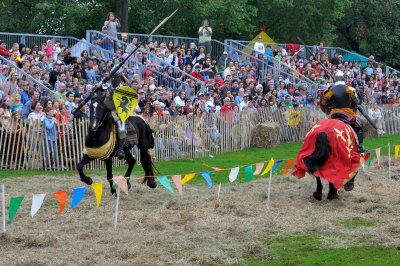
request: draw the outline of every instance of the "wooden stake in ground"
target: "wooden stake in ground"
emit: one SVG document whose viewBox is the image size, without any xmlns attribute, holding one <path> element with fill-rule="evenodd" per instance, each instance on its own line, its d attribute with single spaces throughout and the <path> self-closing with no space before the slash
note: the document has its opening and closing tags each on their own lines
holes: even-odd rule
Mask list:
<svg viewBox="0 0 400 266">
<path fill-rule="evenodd" d="M 114 218 L 114 229 L 116 229 L 117 228 L 118 218 L 119 201 L 120 199 L 120 188 L 117 187 L 116 194 L 117 192 L 116 204 Z"/>
<path fill-rule="evenodd" d="M 271 190 L 272 180 L 272 172 L 273 166 L 270 171 L 269 183 L 268 187 L 268 191 L 267 200 L 270 201 Z M 273 158 L 270 159 L 273 160 Z"/>
<path fill-rule="evenodd" d="M 6 231 L 6 222 L 5 205 L 5 187 L 3 183 L 2 185 L 2 215 L 3 229 L 3 233 L 7 232 Z"/>
<path fill-rule="evenodd" d="M 390 143 L 388 143 L 388 172 L 389 180 L 391 180 L 391 156 L 390 147 Z"/>
</svg>

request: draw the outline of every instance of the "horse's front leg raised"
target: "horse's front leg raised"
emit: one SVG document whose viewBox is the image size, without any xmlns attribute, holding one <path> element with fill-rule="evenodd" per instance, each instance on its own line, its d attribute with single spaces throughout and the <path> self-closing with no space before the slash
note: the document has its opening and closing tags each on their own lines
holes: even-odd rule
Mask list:
<svg viewBox="0 0 400 266">
<path fill-rule="evenodd" d="M 338 199 L 339 197 L 337 191 L 338 190 L 334 187 L 333 183 L 329 182 L 329 192 L 327 198 L 329 200 Z"/>
<path fill-rule="evenodd" d="M 112 169 L 112 156 L 105 161 L 105 162 L 107 174 L 107 181 L 108 179 L 110 186 L 112 195 L 113 194 L 117 193 L 116 192 L 115 188 L 113 187 L 114 183 L 112 179 L 113 178 Z"/>
<path fill-rule="evenodd" d="M 140 152 L 141 163 L 145 173 L 145 180 L 147 180 L 147 186 L 151 188 L 156 188 L 157 186 L 157 182 L 156 184 L 154 174 L 151 156 L 149 155 L 147 150 L 143 149 L 140 149 L 141 154 Z"/>
<path fill-rule="evenodd" d="M 80 161 L 77 166 L 77 169 L 79 173 L 81 181 L 87 184 L 87 185 L 91 185 L 93 182 L 93 181 L 90 177 L 85 175 L 83 171 L 85 165 L 93 160 L 94 159 L 89 158 L 85 153 L 84 155 Z"/>
<path fill-rule="evenodd" d="M 315 177 L 317 182 L 317 188 L 315 192 L 313 193 L 313 197 L 316 199 L 320 201 L 322 200 L 322 193 L 323 187 L 321 181 L 322 180 L 318 177 Z"/>
<path fill-rule="evenodd" d="M 127 179 L 128 189 L 130 189 L 131 188 L 130 177 L 131 174 L 133 169 L 136 162 L 136 160 L 132 155 L 130 150 L 125 150 L 125 159 L 128 165 L 128 167 L 124 177 Z"/>
</svg>

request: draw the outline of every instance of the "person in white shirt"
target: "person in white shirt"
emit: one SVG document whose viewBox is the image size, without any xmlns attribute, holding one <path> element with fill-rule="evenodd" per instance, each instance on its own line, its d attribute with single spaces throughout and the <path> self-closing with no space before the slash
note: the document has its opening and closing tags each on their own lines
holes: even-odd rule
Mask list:
<svg viewBox="0 0 400 266">
<path fill-rule="evenodd" d="M 378 135 L 382 135 L 386 132 L 383 130 L 383 126 L 382 119 L 383 118 L 381 110 L 379 108 L 377 103 L 374 103 L 372 107 L 373 108 L 368 108 L 368 115 L 378 128 Z"/>
<path fill-rule="evenodd" d="M 178 67 L 178 61 L 179 61 L 176 50 L 175 50 L 168 56 L 167 63 L 175 67 Z"/>
<path fill-rule="evenodd" d="M 249 101 L 249 96 L 248 94 L 244 94 L 243 99 L 243 100 L 239 105 L 239 109 L 241 112 L 246 105 L 247 108 Z"/>
<path fill-rule="evenodd" d="M 174 98 L 174 102 L 176 103 L 177 108 L 180 107 L 184 107 L 185 105 L 186 92 L 184 91 L 180 91 L 178 95 Z"/>
<path fill-rule="evenodd" d="M 259 54 L 264 54 L 265 52 L 265 47 L 262 41 L 262 37 L 258 35 L 257 42 L 255 42 L 254 46 L 254 50 Z"/>
<path fill-rule="evenodd" d="M 31 108 L 34 110 L 33 112 L 29 113 L 28 118 L 28 120 L 31 125 L 35 122 L 40 122 L 44 120 L 45 115 L 42 111 L 43 108 L 39 101 L 34 101 L 32 104 Z"/>
</svg>

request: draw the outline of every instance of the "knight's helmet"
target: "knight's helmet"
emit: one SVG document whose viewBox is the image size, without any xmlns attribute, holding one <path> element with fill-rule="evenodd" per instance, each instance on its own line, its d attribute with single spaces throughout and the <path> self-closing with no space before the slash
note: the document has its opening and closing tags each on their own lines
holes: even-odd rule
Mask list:
<svg viewBox="0 0 400 266">
<path fill-rule="evenodd" d="M 113 77 L 111 79 L 111 85 L 113 89 L 114 89 L 120 86 L 121 84 L 121 80 L 122 76 L 121 72 L 117 71 Z"/>
<path fill-rule="evenodd" d="M 334 78 L 335 76 L 335 81 L 338 82 L 343 82 L 345 81 L 345 77 L 344 73 L 340 70 L 337 70 L 335 73 Z"/>
</svg>

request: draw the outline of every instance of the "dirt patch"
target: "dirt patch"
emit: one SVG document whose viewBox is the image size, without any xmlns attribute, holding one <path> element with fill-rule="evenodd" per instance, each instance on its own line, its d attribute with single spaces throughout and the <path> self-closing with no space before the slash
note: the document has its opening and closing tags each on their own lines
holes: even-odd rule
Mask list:
<svg viewBox="0 0 400 266">
<path fill-rule="evenodd" d="M 7 227 L 7 235 L 0 235 L 0 265 L 138 265 L 170 265 L 231 264 L 240 263 L 244 258 L 269 253 L 261 241 L 268 235 L 302 234 L 310 232 L 323 236 L 337 236 L 333 242 L 329 237 L 320 241 L 343 247 L 361 244 L 354 239 L 361 238 L 386 246 L 400 246 L 400 228 L 398 224 L 400 214 L 399 181 L 389 180 L 386 166 L 367 168 L 357 176 L 355 189 L 351 192 L 339 191 L 340 200 L 330 202 L 326 200 L 328 185 L 324 183 L 324 199 L 320 203 L 311 197 L 316 185 L 313 178 L 309 176 L 301 180 L 288 176 L 273 176 L 271 202 L 267 201 L 268 178 L 258 179 L 248 183 L 222 185 L 220 200 L 217 202 L 217 188 L 209 190 L 206 184 L 185 186 L 183 195 L 169 193 L 160 186 L 155 190 L 150 190 L 138 180 L 133 181 L 133 187 L 129 195 L 121 195 L 119 226 L 117 231 L 112 228 L 115 199 L 110 194 L 104 177 L 94 177 L 95 181 L 104 181 L 104 192 L 102 206 L 96 207 L 94 194 L 90 188 L 83 201 L 74 209 L 70 209 L 72 187 L 82 186 L 77 176 L 18 178 L 3 180 L 7 187 L 7 197 L 27 195 L 13 223 Z M 34 218 L 30 218 L 31 193 L 47 193 L 43 207 Z M 51 192 L 66 188 L 69 194 L 65 211 L 60 217 L 57 216 L 58 204 Z M 374 222 L 373 226 L 346 228 L 342 222 L 355 218 Z M 400 175 L 400 161 L 395 161 L 392 170 L 394 175 Z M 383 157 L 382 164 L 387 160 Z"/>
</svg>

